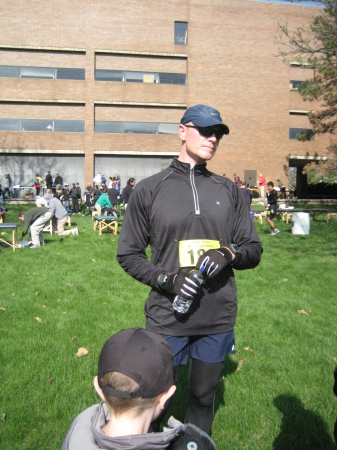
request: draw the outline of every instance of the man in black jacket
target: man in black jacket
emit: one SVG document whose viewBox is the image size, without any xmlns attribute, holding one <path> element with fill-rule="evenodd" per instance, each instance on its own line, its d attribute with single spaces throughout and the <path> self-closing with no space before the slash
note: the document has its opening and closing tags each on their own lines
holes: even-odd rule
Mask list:
<svg viewBox="0 0 337 450">
<path fill-rule="evenodd" d="M 48 172 L 45 179 L 46 184 L 46 188 L 48 189 L 52 189 L 52 185 L 53 183 L 52 178 L 51 171 L 48 171 Z"/>
<path fill-rule="evenodd" d="M 73 183 L 69 193 L 70 197 L 72 200 L 72 209 L 73 213 L 77 213 L 80 214 L 79 207 L 79 194 L 78 187 Z"/>
<path fill-rule="evenodd" d="M 259 264 L 262 252 L 262 247 L 239 187 L 227 178 L 208 172 L 206 162 L 213 158 L 223 135 L 229 134 L 229 129 L 222 121 L 219 111 L 206 105 L 197 105 L 186 110 L 179 126 L 179 136 L 181 140 L 180 156 L 164 171 L 139 182 L 133 191 L 122 226 L 117 255 L 117 259 L 126 272 L 152 289 L 145 305 L 146 328 L 161 335 L 170 343 L 174 357 L 176 369 L 191 360 L 189 380 L 189 405 L 186 420 L 210 434 L 213 418 L 213 400 L 227 354 L 235 352 L 234 328 L 237 312 L 236 287 L 233 268 L 239 270 L 253 268 Z M 192 301 L 192 305 L 185 315 L 175 311 L 172 304 L 176 296 Z M 192 268 L 203 269 L 203 283 L 199 284 L 194 277 Z M 146 251 L 147 245 L 151 245 L 151 261 L 147 260 Z M 152 425 L 155 430 L 158 423 Z"/>
<path fill-rule="evenodd" d="M 279 233 L 279 231 L 275 226 L 273 220 L 276 216 L 277 208 L 278 207 L 277 202 L 277 192 L 274 188 L 274 185 L 272 181 L 271 181 L 267 183 L 267 200 L 264 205 L 268 207 L 267 212 L 266 220 L 270 226 L 271 230 L 271 235 L 273 236 Z"/>
<path fill-rule="evenodd" d="M 133 177 L 128 179 L 127 185 L 123 190 L 123 199 L 125 211 L 127 209 L 127 205 L 129 201 L 129 199 L 133 191 L 134 185 L 135 187 L 136 181 Z"/>
</svg>

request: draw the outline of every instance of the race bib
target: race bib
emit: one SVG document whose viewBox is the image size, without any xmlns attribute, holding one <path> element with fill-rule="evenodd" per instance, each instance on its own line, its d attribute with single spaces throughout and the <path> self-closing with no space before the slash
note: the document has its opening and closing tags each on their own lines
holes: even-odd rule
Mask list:
<svg viewBox="0 0 337 450">
<path fill-rule="evenodd" d="M 197 262 L 201 255 L 202 255 L 208 250 L 212 249 L 216 249 L 220 247 L 220 242 L 216 240 L 197 239 L 195 240 L 185 240 L 179 242 L 179 259 L 180 267 L 195 267 Z"/>
</svg>

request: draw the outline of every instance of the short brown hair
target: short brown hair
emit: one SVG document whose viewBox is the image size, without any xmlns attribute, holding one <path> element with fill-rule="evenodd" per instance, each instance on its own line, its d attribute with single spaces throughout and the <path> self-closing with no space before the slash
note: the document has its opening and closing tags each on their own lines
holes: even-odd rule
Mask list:
<svg viewBox="0 0 337 450">
<path fill-rule="evenodd" d="M 115 417 L 121 416 L 123 414 L 127 411 L 132 410 L 135 417 L 141 414 L 146 410 L 152 407 L 155 403 L 158 397 L 150 398 L 143 398 L 139 397 L 133 398 L 123 398 L 110 396 L 105 393 L 104 394 L 106 402 L 113 413 Z M 107 372 L 103 377 L 101 381 L 103 386 L 111 387 L 116 390 L 130 393 L 137 392 L 140 388 L 139 384 L 129 377 L 119 372 Z"/>
</svg>

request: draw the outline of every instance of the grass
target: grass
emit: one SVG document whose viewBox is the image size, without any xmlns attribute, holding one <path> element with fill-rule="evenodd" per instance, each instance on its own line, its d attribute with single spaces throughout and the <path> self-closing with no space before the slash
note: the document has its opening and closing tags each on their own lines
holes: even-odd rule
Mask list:
<svg viewBox="0 0 337 450">
<path fill-rule="evenodd" d="M 45 235 L 46 246 L 32 250 L 26 248 L 15 251 L 3 247 L 1 252 L 0 345 L 0 449 L 54 449 L 59 448 L 72 419 L 84 409 L 98 401 L 91 383 L 96 372 L 99 352 L 106 339 L 121 328 L 145 325 L 143 308 L 149 289 L 125 274 L 116 261 L 118 237 L 108 233 L 99 237 L 90 218 L 77 215 L 72 217 L 72 226 L 79 226 L 80 236 L 61 237 Z M 323 449 L 334 449 L 332 432 L 337 413 L 337 401 L 332 392 L 333 370 L 337 363 L 337 331 L 336 326 L 337 304 L 335 283 L 337 244 L 337 222 L 333 219 L 327 224 L 319 218 L 311 223 L 310 236 L 292 236 L 290 225 L 278 221 L 279 235 L 270 237 L 268 223 L 255 224 L 264 247 L 263 260 L 255 270 L 236 272 L 238 288 L 239 312 L 235 330 L 237 352 L 226 361 L 215 400 L 215 417 L 212 436 L 220 450 L 252 449 Z M 170 413 L 183 421 L 187 403 L 187 368 L 182 371 Z M 17 222 L 18 206 L 9 206 L 6 222 Z M 90 351 L 83 357 L 75 356 L 81 346 Z M 21 237 L 22 224 L 18 230 Z"/>
</svg>

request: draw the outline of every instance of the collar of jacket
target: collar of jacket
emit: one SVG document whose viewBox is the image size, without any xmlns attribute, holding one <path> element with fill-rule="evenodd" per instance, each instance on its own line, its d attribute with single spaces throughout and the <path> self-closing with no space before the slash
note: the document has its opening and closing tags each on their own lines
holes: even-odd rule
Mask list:
<svg viewBox="0 0 337 450">
<path fill-rule="evenodd" d="M 183 175 L 189 176 L 191 171 L 191 164 L 182 162 L 177 159 L 179 158 L 174 158 L 172 162 L 169 167 L 174 169 L 177 172 Z M 196 175 L 209 175 L 209 172 L 206 167 L 206 163 L 202 163 L 204 164 L 199 164 L 192 166 L 192 170 L 193 168 Z"/>
</svg>

